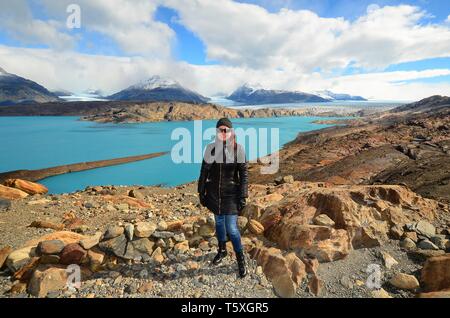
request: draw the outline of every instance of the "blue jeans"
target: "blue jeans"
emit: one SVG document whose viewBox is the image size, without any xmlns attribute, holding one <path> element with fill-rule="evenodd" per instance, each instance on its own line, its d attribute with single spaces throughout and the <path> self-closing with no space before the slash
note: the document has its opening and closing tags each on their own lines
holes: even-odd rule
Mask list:
<svg viewBox="0 0 450 318">
<path fill-rule="evenodd" d="M 231 241 L 235 252 L 238 253 L 242 252 L 242 246 L 240 233 L 237 224 L 237 215 L 215 215 L 216 236 L 219 242 L 227 242 L 227 234 Z"/>
</svg>

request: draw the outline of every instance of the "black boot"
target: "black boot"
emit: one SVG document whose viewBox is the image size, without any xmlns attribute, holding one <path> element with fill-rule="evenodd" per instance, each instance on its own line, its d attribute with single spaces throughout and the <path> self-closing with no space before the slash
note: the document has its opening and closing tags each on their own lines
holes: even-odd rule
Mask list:
<svg viewBox="0 0 450 318">
<path fill-rule="evenodd" d="M 238 266 L 239 274 L 241 278 L 245 277 L 247 275 L 247 271 L 244 254 L 241 250 L 241 252 L 236 254 Z"/>
<path fill-rule="evenodd" d="M 215 265 L 217 265 L 221 263 L 223 259 L 227 256 L 226 243 L 227 242 L 220 242 L 219 240 L 218 247 L 219 247 L 217 255 L 214 258 L 212 262 Z"/>
</svg>

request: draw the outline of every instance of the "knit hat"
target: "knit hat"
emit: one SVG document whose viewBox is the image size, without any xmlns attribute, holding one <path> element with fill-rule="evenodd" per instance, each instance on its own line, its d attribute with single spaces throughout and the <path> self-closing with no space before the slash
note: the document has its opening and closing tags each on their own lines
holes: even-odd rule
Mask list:
<svg viewBox="0 0 450 318">
<path fill-rule="evenodd" d="M 217 122 L 216 127 L 217 128 L 221 126 L 225 126 L 229 128 L 232 128 L 232 124 L 230 120 L 227 118 L 222 118 Z"/>
</svg>

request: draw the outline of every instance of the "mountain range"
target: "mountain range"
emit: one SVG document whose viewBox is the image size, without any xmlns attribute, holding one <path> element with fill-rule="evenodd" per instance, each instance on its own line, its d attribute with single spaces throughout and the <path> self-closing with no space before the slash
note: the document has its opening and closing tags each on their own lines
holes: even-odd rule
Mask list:
<svg viewBox="0 0 450 318">
<path fill-rule="evenodd" d="M 208 103 L 211 99 L 184 87 L 174 80 L 156 75 L 109 96 L 105 96 L 102 91 L 95 89 L 90 89 L 79 95 L 73 94 L 64 90 L 59 90 L 52 93 L 44 87 L 32 81 L 13 74 L 8 73 L 0 67 L 0 105 L 6 105 L 40 103 L 63 101 L 103 100 L 120 101 L 153 102 L 169 102 L 173 101 L 199 104 Z M 327 102 L 339 100 L 353 100 L 362 101 L 367 100 L 360 96 L 353 96 L 346 94 L 338 94 L 328 91 L 322 91 L 315 93 L 309 93 L 297 91 L 266 89 L 258 85 L 245 84 L 237 89 L 230 95 L 225 98 L 238 103 L 254 105 L 265 104 L 292 103 L 305 102 L 303 103 L 322 102 Z M 64 96 L 62 99 L 58 96 Z"/>
<path fill-rule="evenodd" d="M 256 105 L 261 104 L 293 103 L 300 102 L 326 102 L 329 101 L 319 96 L 307 93 L 294 91 L 277 90 L 265 89 L 257 85 L 244 84 L 244 85 L 235 90 L 232 94 L 227 97 L 227 99 L 232 100 L 239 103 Z"/>
<path fill-rule="evenodd" d="M 49 91 L 44 87 L 32 81 L 13 74 L 10 74 L 0 67 L 0 105 L 23 104 L 53 102 L 61 100 L 57 96 Z"/>
<path fill-rule="evenodd" d="M 137 84 L 131 86 L 119 92 L 107 97 L 107 99 L 113 100 L 136 101 L 173 101 L 197 103 L 207 103 L 210 99 L 183 87 L 176 81 L 158 76 L 154 76 Z"/>
<path fill-rule="evenodd" d="M 368 100 L 361 96 L 355 96 L 347 94 L 339 93 L 334 93 L 328 90 L 324 90 L 322 91 L 316 92 L 315 94 L 326 99 L 334 101 L 366 101 Z"/>
<path fill-rule="evenodd" d="M 244 84 L 244 85 L 235 90 L 232 94 L 227 97 L 227 99 L 244 104 L 250 104 L 254 105 L 265 104 L 292 103 L 298 103 L 302 102 L 306 103 L 319 102 L 327 102 L 341 100 L 354 100 L 363 101 L 367 100 L 360 96 L 353 96 L 346 94 L 337 94 L 330 91 L 321 91 L 314 94 L 297 91 L 277 90 L 263 88 L 259 85 Z"/>
</svg>

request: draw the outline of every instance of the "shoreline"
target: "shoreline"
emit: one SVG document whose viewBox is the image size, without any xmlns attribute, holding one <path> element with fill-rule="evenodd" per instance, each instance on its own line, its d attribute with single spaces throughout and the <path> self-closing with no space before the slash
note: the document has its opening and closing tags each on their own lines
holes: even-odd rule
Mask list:
<svg viewBox="0 0 450 318">
<path fill-rule="evenodd" d="M 0 183 L 3 183 L 7 179 L 22 179 L 34 182 L 42 180 L 51 177 L 64 174 L 83 171 L 105 167 L 139 161 L 162 156 L 169 152 L 158 152 L 155 153 L 133 156 L 86 162 L 82 162 L 73 164 L 63 165 L 40 169 L 32 170 L 17 170 L 0 173 Z"/>
<path fill-rule="evenodd" d="M 195 104 L 176 102 L 71 102 L 69 103 L 48 103 L 36 105 L 27 105 L 5 106 L 0 107 L 0 117 L 25 116 L 78 116 L 79 120 L 103 123 L 132 123 L 178 121 L 207 120 L 225 117 L 234 118 L 264 118 L 297 116 L 302 117 L 306 116 L 329 117 L 362 117 L 369 114 L 386 110 L 386 106 L 374 107 L 353 107 L 339 106 L 335 110 L 326 106 L 322 107 L 313 104 L 307 107 L 293 107 L 289 103 L 281 107 L 271 107 L 267 105 L 261 105 L 257 108 L 235 108 L 208 103 L 204 104 Z"/>
</svg>

